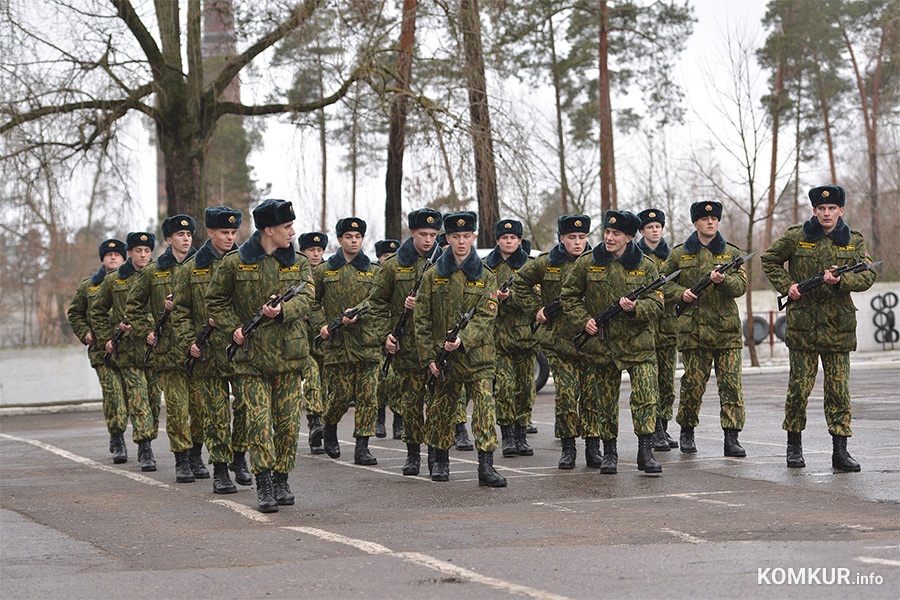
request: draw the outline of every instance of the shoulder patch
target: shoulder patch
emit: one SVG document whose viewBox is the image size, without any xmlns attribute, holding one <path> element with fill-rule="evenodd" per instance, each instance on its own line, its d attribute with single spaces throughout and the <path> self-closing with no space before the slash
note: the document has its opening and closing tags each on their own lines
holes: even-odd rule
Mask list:
<svg viewBox="0 0 900 600">
<path fill-rule="evenodd" d="M 498 309 L 496 301 L 492 300 L 489 300 L 487 304 L 487 310 L 492 313 L 496 313 Z"/>
</svg>

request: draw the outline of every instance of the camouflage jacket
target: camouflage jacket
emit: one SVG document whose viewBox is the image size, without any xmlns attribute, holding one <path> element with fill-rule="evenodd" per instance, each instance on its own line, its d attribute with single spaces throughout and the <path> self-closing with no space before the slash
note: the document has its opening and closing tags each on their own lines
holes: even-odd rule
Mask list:
<svg viewBox="0 0 900 600">
<path fill-rule="evenodd" d="M 674 298 L 668 297 L 665 301 L 664 313 L 655 321 L 655 342 L 657 347 L 672 346 L 676 344 L 676 325 L 675 306 L 676 302 Z M 670 250 L 664 238 L 660 239 L 656 248 L 650 250 L 643 238 L 637 244 L 639 249 L 656 264 L 658 271 L 662 272 L 664 263 L 670 254 Z"/>
<path fill-rule="evenodd" d="M 315 336 L 326 325 L 348 309 L 364 305 L 368 300 L 379 267 L 373 263 L 362 251 L 349 263 L 345 261 L 343 252 L 339 249 L 336 253 L 318 265 L 314 274 L 316 290 L 315 300 L 309 313 L 308 322 Z M 382 355 L 380 350 L 384 339 L 379 340 L 380 329 L 377 316 L 370 312 L 359 317 L 356 323 L 343 327 L 331 338 L 322 344 L 324 365 L 379 361 Z"/>
<path fill-rule="evenodd" d="M 189 354 L 190 346 L 195 342 L 203 327 L 208 321 L 209 313 L 205 299 L 205 292 L 214 274 L 222 263 L 222 257 L 217 254 L 208 239 L 197 253 L 185 261 L 176 274 L 173 312 L 170 316 L 174 331 L 178 339 L 178 347 L 183 350 L 179 358 L 179 364 L 183 365 Z M 206 362 L 196 362 L 194 369 L 194 377 L 229 377 L 232 373 L 232 365 L 226 361 L 225 349 L 232 340 L 233 329 L 227 331 L 221 327 L 216 327 L 210 337 L 206 350 Z M 237 245 L 233 245 L 232 251 L 237 250 Z"/>
<path fill-rule="evenodd" d="M 98 272 L 83 281 L 78 287 L 67 312 L 67 319 L 76 337 L 83 343 L 87 334 L 95 330 L 91 324 L 89 310 L 99 293 L 103 281 L 106 275 L 105 267 L 101 266 Z M 91 366 L 96 367 L 103 364 L 103 356 L 105 351 L 100 345 L 95 331 L 94 333 L 95 341 L 94 345 L 88 347 L 88 354 Z"/>
<path fill-rule="evenodd" d="M 172 293 L 174 298 L 176 276 L 182 269 L 183 263 L 178 263 L 170 247 L 153 262 L 135 276 L 126 300 L 126 314 L 141 315 L 136 321 L 131 321 L 136 333 L 146 342 L 147 335 L 153 330 L 164 311 L 166 297 Z M 178 344 L 174 325 L 174 315 L 170 314 L 163 328 L 161 337 L 146 364 L 160 370 L 171 370 L 180 369 L 187 349 Z M 197 251 L 192 247 L 185 260 L 189 260 Z"/>
<path fill-rule="evenodd" d="M 378 324 L 378 339 L 383 342 L 394 330 L 404 310 L 405 299 L 410 295 L 417 279 L 421 276 L 428 258 L 418 254 L 411 236 L 401 245 L 396 254 L 388 258 L 381 267 L 375 278 L 369 297 L 372 313 Z M 413 313 L 407 320 L 404 329 L 404 334 L 400 341 L 400 349 L 392 360 L 392 367 L 398 369 L 420 369 L 426 366 L 419 359 Z M 442 252 L 438 248 L 437 257 Z"/>
<path fill-rule="evenodd" d="M 580 257 L 565 278 L 561 295 L 564 309 L 572 322 L 580 324 L 582 331 L 587 321 L 599 315 L 625 295 L 642 285 L 652 282 L 658 275 L 656 263 L 644 255 L 634 242 L 630 242 L 621 257 L 617 259 L 600 244 L 590 253 Z M 622 312 L 612 318 L 604 329 L 604 340 L 600 340 L 599 335 L 592 336 L 582 348 L 584 357 L 597 362 L 615 362 L 618 368 L 623 369 L 630 365 L 643 362 L 655 361 L 655 345 L 654 341 L 655 321 L 663 313 L 664 297 L 661 290 L 646 294 L 637 300 L 634 312 Z"/>
<path fill-rule="evenodd" d="M 527 262 L 517 273 L 511 287 L 513 294 L 510 299 L 515 304 L 520 306 L 529 319 L 529 323 L 533 321 L 538 311 L 560 297 L 564 278 L 574 265 L 577 258 L 569 256 L 562 244 L 558 244 L 547 253 L 543 253 L 533 260 Z M 572 339 L 582 328 L 576 324 L 564 313 L 559 313 L 551 325 L 543 324 L 537 332 L 540 344 L 546 354 L 552 354 L 565 358 L 574 358 L 580 354 L 575 350 Z M 534 291 L 539 288 L 539 294 Z"/>
<path fill-rule="evenodd" d="M 94 302 L 89 309 L 89 319 L 99 340 L 99 348 L 103 349 L 101 354 L 105 354 L 105 345 L 113 336 L 118 325 L 126 315 L 126 299 L 138 273 L 134 268 L 130 258 L 116 270 L 106 275 L 101 285 Z M 123 336 L 112 364 L 120 368 L 144 368 L 143 358 L 146 346 L 146 336 L 149 330 L 145 330 L 142 337 L 140 329 L 132 325 L 132 329 Z M 130 323 L 145 323 L 148 317 L 145 308 L 140 312 L 127 315 Z M 153 265 L 152 261 L 144 269 Z"/>
<path fill-rule="evenodd" d="M 256 231 L 238 250 L 227 254 L 213 274 L 205 294 L 209 315 L 225 335 L 223 342 L 231 343 L 234 330 L 242 326 L 274 295 L 282 294 L 290 286 L 302 286 L 300 293 L 282 305 L 282 312 L 276 319 L 264 319 L 249 343 L 248 352 L 238 349 L 232 362 L 234 373 L 240 375 L 272 375 L 300 369 L 302 360 L 309 355 L 305 326 L 301 318 L 308 310 L 315 291 L 307 259 L 297 253 L 293 247 L 277 249 L 273 254 L 267 256 L 260 240 L 260 232 Z"/>
<path fill-rule="evenodd" d="M 499 302 L 498 314 L 495 323 L 495 342 L 497 350 L 503 354 L 522 353 L 536 353 L 539 349 L 539 342 L 530 327 L 535 315 L 526 309 L 524 303 L 516 303 L 513 297 L 515 293 L 510 285 L 510 296 L 504 301 Z M 518 272 L 534 259 L 521 247 L 506 260 L 503 259 L 498 246 L 484 258 L 484 264 L 494 271 L 498 288 L 513 274 L 513 283 L 518 276 Z M 525 292 L 530 296 L 535 296 L 532 288 Z"/>
<path fill-rule="evenodd" d="M 419 355 L 426 368 L 435 361 L 446 339 L 448 331 L 452 329 L 459 320 L 460 315 L 468 312 L 475 306 L 474 318 L 460 334 L 461 346 L 451 353 L 445 373 L 447 378 L 459 381 L 471 381 L 494 378 L 496 352 L 493 340 L 493 330 L 498 308 L 495 292 L 497 286 L 495 274 L 484 265 L 473 248 L 464 262 L 459 266 L 452 252 L 446 251 L 426 273 L 421 286 L 414 315 Z"/>
<path fill-rule="evenodd" d="M 811 291 L 804 301 L 791 301 L 786 307 L 786 346 L 796 349 L 823 352 L 848 352 L 856 349 L 856 311 L 850 293 L 868 290 L 877 278 L 874 271 L 843 274 L 839 283 L 834 285 L 824 284 Z M 815 217 L 801 225 L 793 226 L 761 256 L 762 267 L 773 286 L 782 294 L 786 294 L 792 285 L 813 276 L 834 265 L 842 266 L 861 260 L 870 261 L 863 235 L 851 229 L 841 219 L 830 235 L 826 235 Z"/>
<path fill-rule="evenodd" d="M 736 299 L 746 293 L 748 282 L 747 274 L 743 268 L 729 272 L 721 284 L 708 286 L 699 299 L 698 309 L 689 304 L 677 321 L 677 346 L 679 350 L 705 349 L 742 349 L 742 329 Z M 708 246 L 701 245 L 696 230 L 684 243 L 675 247 L 663 267 L 665 276 L 682 269 L 678 278 L 669 284 L 665 293 L 667 300 L 680 303 L 683 292 L 701 280 L 719 265 L 726 264 L 743 254 L 740 249 L 726 241 L 718 232 Z"/>
</svg>

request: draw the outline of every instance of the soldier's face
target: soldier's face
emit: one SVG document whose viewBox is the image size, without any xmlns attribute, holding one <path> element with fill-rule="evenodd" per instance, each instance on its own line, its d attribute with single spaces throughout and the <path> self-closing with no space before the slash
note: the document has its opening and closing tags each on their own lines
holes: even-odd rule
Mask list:
<svg viewBox="0 0 900 600">
<path fill-rule="evenodd" d="M 462 232 L 455 232 L 447 235 L 447 240 L 455 257 L 460 261 L 464 260 L 469 254 L 472 246 L 476 240 L 477 236 L 475 232 L 467 231 Z"/>
<path fill-rule="evenodd" d="M 150 262 L 152 255 L 152 250 L 147 246 L 136 246 L 128 251 L 129 258 L 131 258 L 133 267 L 139 271 Z"/>
<path fill-rule="evenodd" d="M 437 234 L 437 230 L 433 229 L 417 229 L 410 232 L 413 239 L 413 243 L 416 250 L 420 255 L 427 255 L 432 249 L 435 243 Z"/>
<path fill-rule="evenodd" d="M 238 231 L 237 229 L 216 228 L 207 230 L 212 245 L 216 251 L 221 255 L 230 251 L 236 240 Z"/>
<path fill-rule="evenodd" d="M 122 255 L 117 252 L 110 252 L 105 254 L 101 262 L 107 271 L 111 271 L 117 268 L 123 264 L 125 259 Z"/>
<path fill-rule="evenodd" d="M 694 222 L 694 225 L 699 234 L 709 237 L 715 236 L 719 225 L 719 218 L 712 216 L 701 217 L 701 218 Z"/>
<path fill-rule="evenodd" d="M 844 215 L 844 207 L 833 204 L 821 204 L 813 208 L 813 214 L 818 220 L 823 229 L 826 233 L 830 233 L 837 224 L 838 219 Z"/>
<path fill-rule="evenodd" d="M 497 243 L 502 254 L 509 255 L 516 251 L 521 243 L 522 239 L 513 234 L 504 234 L 497 238 Z"/>
<path fill-rule="evenodd" d="M 641 233 L 648 243 L 653 244 L 657 244 L 663 236 L 663 226 L 656 222 L 650 222 L 641 229 Z"/>
<path fill-rule="evenodd" d="M 270 236 L 271 240 L 277 248 L 288 248 L 291 244 L 291 240 L 295 233 L 293 227 L 293 221 L 290 221 L 277 226 L 264 228 L 264 234 Z"/>
<path fill-rule="evenodd" d="M 614 255 L 619 256 L 623 253 L 627 245 L 633 238 L 633 237 L 619 230 L 611 228 L 606 228 L 604 231 L 604 243 L 607 251 Z"/>
<path fill-rule="evenodd" d="M 187 230 L 182 230 L 174 232 L 170 237 L 166 237 L 166 242 L 172 247 L 174 252 L 181 254 L 186 254 L 191 246 L 192 242 L 192 233 Z"/>
<path fill-rule="evenodd" d="M 363 242 L 364 236 L 360 232 L 353 231 L 349 232 L 346 232 L 338 238 L 339 244 L 345 254 L 356 254 L 360 252 Z"/>
<path fill-rule="evenodd" d="M 561 236 L 560 239 L 567 253 L 571 256 L 580 256 L 584 251 L 586 247 L 586 240 L 587 234 L 583 233 L 568 233 Z"/>
<path fill-rule="evenodd" d="M 307 248 L 301 251 L 309 260 L 311 268 L 315 268 L 322 262 L 322 258 L 324 253 L 324 249 L 318 246 L 312 246 L 314 247 Z"/>
</svg>

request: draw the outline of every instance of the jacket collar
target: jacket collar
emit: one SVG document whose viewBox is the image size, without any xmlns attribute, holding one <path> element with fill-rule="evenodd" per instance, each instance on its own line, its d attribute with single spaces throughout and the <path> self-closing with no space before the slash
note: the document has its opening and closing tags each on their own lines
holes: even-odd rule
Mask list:
<svg viewBox="0 0 900 600">
<path fill-rule="evenodd" d="M 222 259 L 222 256 L 218 255 L 209 238 L 206 241 L 196 253 L 194 257 L 196 267 L 201 269 L 207 267 L 216 260 Z M 237 245 L 234 243 L 230 251 L 238 249 Z"/>
<path fill-rule="evenodd" d="M 101 284 L 107 274 L 105 266 L 101 266 L 97 272 L 93 274 L 90 278 L 91 284 L 95 286 Z"/>
<path fill-rule="evenodd" d="M 550 266 L 556 266 L 564 263 L 568 261 L 574 262 L 578 257 L 573 257 L 569 255 L 562 244 L 563 243 L 559 243 L 550 250 L 548 258 Z M 591 247 L 587 244 L 585 252 Z"/>
<path fill-rule="evenodd" d="M 132 263 L 131 257 L 129 258 L 118 268 L 117 272 L 120 279 L 127 279 L 133 275 L 137 272 Z"/>
<path fill-rule="evenodd" d="M 436 262 L 437 271 L 440 277 L 449 277 L 455 270 L 460 269 L 471 282 L 479 279 L 483 273 L 484 263 L 480 260 L 474 246 L 468 255 L 461 265 L 457 263 L 452 251 L 442 253 Z"/>
<path fill-rule="evenodd" d="M 665 238 L 661 238 L 655 249 L 650 249 L 643 237 L 637 243 L 638 248 L 646 255 L 654 254 L 664 260 L 669 257 L 670 251 Z"/>
<path fill-rule="evenodd" d="M 160 270 L 166 270 L 179 264 L 170 245 L 163 254 L 159 256 L 156 262 Z M 196 249 L 191 247 L 186 257 L 182 263 L 187 261 L 189 259 L 196 253 Z"/>
<path fill-rule="evenodd" d="M 350 263 L 354 267 L 361 272 L 367 272 L 371 265 L 371 261 L 363 251 L 360 251 Z M 329 257 L 327 262 L 330 270 L 338 270 L 347 263 L 341 248 L 338 248 L 335 254 Z"/>
<path fill-rule="evenodd" d="M 636 243 L 632 240 L 627 245 L 621 257 L 618 259 L 627 270 L 634 270 L 639 266 L 644 257 L 644 253 L 640 249 Z M 611 262 L 617 260 L 615 256 L 607 251 L 605 247 L 605 243 L 601 243 L 592 251 L 594 264 L 598 266 L 602 266 Z"/>
<path fill-rule="evenodd" d="M 512 255 L 505 261 L 511 269 L 518 270 L 525 264 L 529 256 L 520 245 Z M 499 246 L 496 246 L 485 259 L 485 264 L 492 269 L 496 269 L 504 260 L 500 251 Z"/>
<path fill-rule="evenodd" d="M 827 236 L 831 238 L 833 242 L 839 246 L 847 246 L 850 241 L 850 229 L 840 216 L 834 229 Z M 826 235 L 816 216 L 803 223 L 802 232 L 808 241 L 815 241 Z"/>
<path fill-rule="evenodd" d="M 414 264 L 421 256 L 415 248 L 412 236 L 410 236 L 405 240 L 396 253 L 399 265 L 402 267 L 408 267 Z M 435 261 L 442 254 L 442 250 L 438 247 Z M 429 254 L 434 251 L 433 247 L 429 252 Z"/>
<path fill-rule="evenodd" d="M 266 253 L 261 243 L 261 232 L 257 229 L 248 240 L 241 245 L 238 249 L 240 259 L 246 264 L 254 264 L 265 258 Z M 289 247 L 276 249 L 272 254 L 282 266 L 291 266 L 297 261 L 296 253 L 292 242 Z"/>
<path fill-rule="evenodd" d="M 719 255 L 724 254 L 727 244 L 726 240 L 722 237 L 721 233 L 716 232 L 716 235 L 706 247 L 714 254 Z M 687 239 L 684 243 L 685 250 L 690 254 L 695 254 L 701 250 L 704 247 L 700 241 L 697 231 L 694 231 Z"/>
</svg>

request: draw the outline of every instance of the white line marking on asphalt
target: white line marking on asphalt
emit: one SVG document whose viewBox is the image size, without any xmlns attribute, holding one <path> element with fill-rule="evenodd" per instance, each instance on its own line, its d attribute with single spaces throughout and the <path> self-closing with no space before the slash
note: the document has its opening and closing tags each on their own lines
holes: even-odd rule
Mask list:
<svg viewBox="0 0 900 600">
<path fill-rule="evenodd" d="M 900 561 L 873 557 L 864 557 L 856 557 L 856 560 L 868 564 L 876 564 L 886 566 L 900 567 Z"/>
<path fill-rule="evenodd" d="M 536 502 L 532 505 L 539 506 L 544 506 L 560 512 L 576 513 L 579 511 L 572 509 L 568 508 L 551 503 L 540 502 Z"/>
<path fill-rule="evenodd" d="M 0 434 L 0 437 L 11 440 L 29 444 L 47 451 L 82 465 L 128 478 L 141 483 L 163 488 L 170 488 L 169 485 L 143 475 L 100 463 L 91 459 L 77 455 L 52 445 L 36 440 L 18 437 L 6 434 Z"/>
<path fill-rule="evenodd" d="M 584 500 L 563 500 L 554 502 L 551 504 L 572 504 L 597 503 L 610 501 L 635 500 L 642 500 L 666 498 L 674 498 L 695 497 L 699 496 L 718 495 L 733 494 L 738 492 L 725 490 L 721 491 L 697 492 L 664 494 L 644 496 L 636 496 L 592 499 Z"/>
<path fill-rule="evenodd" d="M 330 542 L 348 545 L 364 552 L 375 555 L 393 554 L 392 550 L 380 544 L 359 539 L 352 538 L 339 534 L 316 528 L 297 526 L 287 526 L 281 528 L 313 536 Z"/>
<path fill-rule="evenodd" d="M 269 517 L 262 513 L 245 505 L 233 501 L 222 499 L 210 499 L 208 502 L 226 507 L 253 521 L 264 523 L 271 523 Z"/>
<path fill-rule="evenodd" d="M 662 528 L 661 531 L 668 533 L 685 541 L 694 544 L 701 544 L 707 541 L 703 539 L 689 534 L 688 533 L 666 528 Z"/>
<path fill-rule="evenodd" d="M 873 527 L 857 524 L 840 524 L 840 526 L 845 528 L 850 529 L 866 532 L 875 530 Z"/>
<path fill-rule="evenodd" d="M 414 476 L 405 476 L 400 472 L 395 472 L 370 466 L 362 465 L 357 465 L 353 463 L 347 462 L 321 455 L 314 456 L 312 455 L 305 455 L 307 459 L 333 463 L 337 465 L 354 468 L 390 475 L 399 477 L 405 480 L 413 480 L 425 482 L 431 482 L 430 478 L 425 478 Z M 425 469 L 427 470 L 427 465 L 425 465 Z"/>
</svg>

